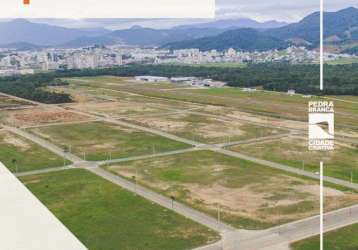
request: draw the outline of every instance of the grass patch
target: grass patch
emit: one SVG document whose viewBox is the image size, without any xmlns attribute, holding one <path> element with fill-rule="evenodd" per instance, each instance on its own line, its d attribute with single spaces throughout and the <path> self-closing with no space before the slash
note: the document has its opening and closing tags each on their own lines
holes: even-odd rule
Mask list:
<svg viewBox="0 0 358 250">
<path fill-rule="evenodd" d="M 0 132 L 0 161 L 12 172 L 16 172 L 17 169 L 19 173 L 22 172 L 41 169 L 53 167 L 57 167 L 62 166 L 65 164 L 69 164 L 70 162 L 66 160 L 66 161 L 60 157 L 45 149 L 35 144 L 28 140 L 13 134 L 5 132 Z"/>
<path fill-rule="evenodd" d="M 324 234 L 324 250 L 354 250 L 358 249 L 358 224 L 354 224 L 349 226 L 332 231 L 328 232 Z M 315 250 L 320 248 L 319 236 L 315 236 L 292 244 L 291 247 L 294 250 Z"/>
<path fill-rule="evenodd" d="M 0 108 L 9 106 L 26 105 L 30 105 L 30 103 L 25 101 L 20 100 L 11 98 L 0 94 Z"/>
<path fill-rule="evenodd" d="M 144 132 L 115 125 L 101 122 L 88 122 L 90 123 L 73 124 L 36 128 L 30 129 L 30 131 L 64 148 L 71 148 L 72 153 L 82 157 L 84 151 L 86 154 L 86 160 L 105 160 L 109 158 L 109 154 L 111 154 L 112 159 L 126 157 L 169 151 L 186 148 L 190 147 L 186 144 L 168 139 L 167 138 Z"/>
<path fill-rule="evenodd" d="M 325 165 L 324 172 L 325 175 L 349 181 L 353 180 L 353 182 L 358 183 L 358 145 L 340 144 L 336 143 L 336 150 L 329 152 L 325 152 L 309 151 L 308 148 L 306 139 L 295 137 L 286 137 L 279 140 L 270 141 L 256 144 L 238 145 L 231 147 L 231 150 L 272 161 L 313 172 L 319 172 L 319 165 L 320 161 L 324 161 Z"/>
<path fill-rule="evenodd" d="M 264 114 L 264 115 L 277 118 L 278 117 L 296 120 L 306 121 L 307 117 L 307 106 L 309 101 L 319 100 L 318 97 L 305 98 L 300 95 L 291 96 L 284 93 L 265 91 L 245 92 L 238 88 L 220 88 L 193 90 L 194 89 L 179 89 L 171 91 L 164 91 L 156 86 L 151 84 L 141 84 L 134 82 L 131 78 L 112 77 L 108 78 L 100 77 L 88 77 L 86 82 L 73 81 L 82 86 L 87 86 L 93 88 L 104 88 L 114 90 L 119 90 L 151 97 L 156 97 L 166 99 L 191 102 L 195 103 L 215 105 L 235 108 L 239 110 L 257 114 Z M 337 118 L 339 125 L 343 124 L 354 125 L 358 124 L 358 117 L 349 114 L 358 114 L 358 104 L 340 102 L 336 102 L 335 107 Z"/>
<path fill-rule="evenodd" d="M 303 178 L 270 168 L 258 165 L 254 163 L 208 151 L 198 151 L 151 159 L 141 160 L 106 166 L 107 170 L 131 180 L 137 174 L 137 181 L 142 185 L 168 196 L 174 196 L 178 200 L 206 213 L 214 217 L 217 217 L 217 209 L 218 203 L 222 210 L 222 220 L 238 228 L 253 229 L 261 229 L 314 215 L 319 212 L 319 187 L 318 182 L 307 178 Z M 358 199 L 358 195 L 352 192 L 339 191 L 331 187 L 326 189 L 332 193 L 326 197 L 326 209 L 331 209 L 356 203 Z"/>
<path fill-rule="evenodd" d="M 146 127 L 153 128 L 177 135 L 177 136 L 205 143 L 209 143 L 211 144 L 250 139 L 282 133 L 284 130 L 274 128 L 264 127 L 250 124 L 236 120 L 223 119 L 192 113 L 187 114 L 182 114 L 154 117 L 144 117 L 126 118 L 131 122 L 139 124 Z"/>
<path fill-rule="evenodd" d="M 24 177 L 20 179 L 88 248 L 93 250 L 140 249 L 152 250 L 163 249 L 189 249 L 215 241 L 220 237 L 210 230 L 170 211 L 146 200 L 84 170 L 77 169 L 47 174 Z"/>
</svg>

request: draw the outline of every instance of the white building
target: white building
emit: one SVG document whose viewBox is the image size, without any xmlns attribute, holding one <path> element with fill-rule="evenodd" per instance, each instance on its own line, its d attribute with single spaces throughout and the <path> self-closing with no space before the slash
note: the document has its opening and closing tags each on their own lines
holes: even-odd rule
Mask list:
<svg viewBox="0 0 358 250">
<path fill-rule="evenodd" d="M 136 76 L 135 79 L 137 81 L 155 82 L 164 82 L 169 81 L 169 78 L 165 77 L 153 76 Z"/>
<path fill-rule="evenodd" d="M 288 90 L 287 94 L 290 95 L 295 95 L 296 93 L 296 91 L 292 89 Z"/>
</svg>

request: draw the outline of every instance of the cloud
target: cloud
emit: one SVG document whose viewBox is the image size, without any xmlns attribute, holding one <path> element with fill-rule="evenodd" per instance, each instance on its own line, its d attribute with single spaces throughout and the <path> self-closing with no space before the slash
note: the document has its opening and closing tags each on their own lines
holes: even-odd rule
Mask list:
<svg viewBox="0 0 358 250">
<path fill-rule="evenodd" d="M 253 18 L 259 21 L 265 21 L 275 19 L 275 20 L 293 22 L 298 21 L 312 12 L 319 11 L 320 7 L 320 0 L 216 0 L 217 8 L 217 17 L 220 18 L 247 17 Z M 325 10 L 330 11 L 336 11 L 348 7 L 358 7 L 358 0 L 324 0 Z"/>
<path fill-rule="evenodd" d="M 266 21 L 273 20 L 291 22 L 296 22 L 309 14 L 319 10 L 319 0 L 216 0 L 216 13 L 218 19 L 241 18 L 250 18 L 259 21 Z M 89 28 L 104 27 L 108 29 L 122 29 L 129 28 L 135 25 L 139 25 L 144 27 L 161 28 L 170 28 L 174 26 L 192 23 L 208 22 L 208 19 L 84 19 L 80 20 L 58 19 L 44 19 L 35 21 L 39 22 L 43 22 L 61 26 L 76 28 Z M 358 7 L 358 0 L 325 0 L 325 9 L 328 11 L 337 11 L 337 10 L 352 6 Z"/>
<path fill-rule="evenodd" d="M 276 19 L 274 20 L 293 22 L 299 21 L 301 19 L 305 16 L 311 13 L 319 10 L 319 1 L 315 0 L 270 0 L 262 1 L 264 0 L 252 0 L 248 1 L 240 0 L 217 0 L 217 17 L 220 18 L 247 17 L 253 18 L 259 21 L 266 21 Z"/>
</svg>

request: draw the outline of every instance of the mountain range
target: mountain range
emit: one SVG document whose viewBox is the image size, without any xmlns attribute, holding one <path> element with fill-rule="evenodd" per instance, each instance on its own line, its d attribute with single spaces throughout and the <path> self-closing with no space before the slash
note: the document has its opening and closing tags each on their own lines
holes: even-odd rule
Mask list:
<svg viewBox="0 0 358 250">
<path fill-rule="evenodd" d="M 34 47 L 39 46 L 74 47 L 89 46 L 95 44 L 101 44 L 108 45 L 118 43 L 122 43 L 131 45 L 146 46 L 159 46 L 168 43 L 183 40 L 187 40 L 217 35 L 229 29 L 246 28 L 266 29 L 286 25 L 286 23 L 271 21 L 262 23 L 249 19 L 240 19 L 220 20 L 199 24 L 188 25 L 182 26 L 178 26 L 171 29 L 159 29 L 147 28 L 139 26 L 134 26 L 129 29 L 117 30 L 113 31 L 104 29 L 79 29 L 67 28 L 45 24 L 31 22 L 24 19 L 18 19 L 7 22 L 0 22 L 0 47 L 8 46 L 21 45 L 20 48 L 25 43 Z"/>
<path fill-rule="evenodd" d="M 231 48 L 238 50 L 251 51 L 259 50 L 262 51 L 274 49 L 282 49 L 288 47 L 289 43 L 282 40 L 266 34 L 257 30 L 250 28 L 244 28 L 237 30 L 230 30 L 222 33 L 216 36 L 202 38 L 171 43 L 164 45 L 163 48 L 176 49 L 194 48 L 198 48 L 203 51 L 213 50 L 217 50 L 222 51 Z"/>
<path fill-rule="evenodd" d="M 0 43 L 1 45 L 27 42 L 26 43 L 35 45 L 40 46 L 53 46 L 60 45 L 69 41 L 85 36 L 91 37 L 96 36 L 101 36 L 109 32 L 104 29 L 72 29 L 61 27 L 44 24 L 34 23 L 28 21 L 24 19 L 16 19 L 9 22 L 0 22 Z"/>
<path fill-rule="evenodd" d="M 208 50 L 213 49 L 224 50 L 232 47 L 239 50 L 261 50 L 285 48 L 291 44 L 301 45 L 313 48 L 319 45 L 319 11 L 307 16 L 298 22 L 289 24 L 273 21 L 261 23 L 250 19 L 220 20 L 205 23 L 179 26 L 169 29 L 156 29 L 137 26 L 127 29 L 111 31 L 103 28 L 91 29 L 74 29 L 30 22 L 23 19 L 19 19 L 8 22 L 0 22 L 0 47 L 12 46 L 37 48 L 38 46 L 61 47 L 82 47 L 97 44 L 109 45 L 118 43 L 130 45 L 145 46 L 157 46 L 171 49 L 186 48 L 198 48 L 202 50 Z M 358 42 L 358 8 L 351 7 L 335 12 L 328 12 L 324 13 L 325 23 L 325 42 L 330 44 L 351 43 Z"/>
<path fill-rule="evenodd" d="M 274 20 L 263 22 L 258 22 L 258 21 L 247 18 L 242 18 L 238 19 L 227 19 L 219 20 L 212 22 L 203 23 L 197 24 L 183 25 L 175 27 L 173 28 L 177 29 L 196 28 L 213 28 L 222 29 L 243 28 L 264 29 L 276 28 L 284 26 L 288 24 L 289 23 L 283 22 L 279 22 Z"/>
<path fill-rule="evenodd" d="M 257 50 L 278 49 L 286 47 L 291 44 L 300 45 L 313 48 L 318 46 L 320 37 L 319 35 L 320 29 L 320 13 L 316 12 L 307 16 L 300 21 L 296 23 L 289 24 L 282 27 L 260 30 L 237 29 L 224 32 L 218 35 L 209 37 L 169 43 L 162 47 L 173 49 L 196 48 L 203 50 L 217 49 L 218 50 L 225 50 L 231 47 L 240 50 Z M 358 8 L 351 7 L 335 12 L 328 12 L 324 13 L 325 27 L 325 32 L 324 37 L 326 43 L 346 43 L 358 41 Z"/>
</svg>

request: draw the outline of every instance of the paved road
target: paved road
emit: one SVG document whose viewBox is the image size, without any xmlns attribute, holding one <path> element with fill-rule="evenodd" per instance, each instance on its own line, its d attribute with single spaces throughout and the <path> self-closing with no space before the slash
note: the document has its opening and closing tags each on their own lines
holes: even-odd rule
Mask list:
<svg viewBox="0 0 358 250">
<path fill-rule="evenodd" d="M 63 149 L 37 136 L 20 129 L 12 127 L 4 126 L 3 126 L 5 130 L 9 131 L 13 133 L 23 137 L 45 148 L 61 157 L 63 157 L 68 160 L 72 162 L 77 162 L 82 161 L 82 159 L 74 155 L 69 153 L 65 153 Z"/>
<path fill-rule="evenodd" d="M 74 169 L 75 167 L 73 165 L 70 165 L 66 166 L 58 167 L 42 169 L 38 170 L 29 171 L 17 173 L 16 172 L 15 176 L 20 177 L 34 175 L 48 173 L 61 171 L 70 169 Z"/>
<path fill-rule="evenodd" d="M 97 162 L 98 166 L 102 166 L 105 165 L 118 163 L 131 161 L 147 159 L 159 157 L 168 156 L 172 155 L 185 153 L 190 152 L 197 151 L 200 149 L 196 148 L 188 148 L 190 149 L 185 149 L 172 151 L 160 153 L 144 155 L 140 156 L 129 157 L 117 159 L 102 161 Z"/>
<path fill-rule="evenodd" d="M 221 241 L 211 245 L 198 248 L 197 250 L 266 250 L 288 250 L 291 243 L 314 236 L 319 234 L 319 216 L 314 216 L 309 218 L 308 218 L 283 225 L 265 230 L 257 231 L 246 231 L 238 230 L 234 232 L 228 232 L 224 234 L 223 241 Z M 324 219 L 324 231 L 326 232 L 356 223 L 358 222 L 358 205 L 337 210 L 325 214 Z"/>
<path fill-rule="evenodd" d="M 106 115 L 101 114 L 102 116 L 102 121 L 103 121 L 135 129 L 162 136 L 167 138 L 185 143 L 204 150 L 210 150 L 230 156 L 242 159 L 249 161 L 254 162 L 261 165 L 266 166 L 296 174 L 308 177 L 319 180 L 319 176 L 314 173 L 300 169 L 277 163 L 246 155 L 221 148 L 215 145 L 211 145 L 202 143 L 187 139 L 165 132 L 155 129 L 149 128 L 139 125 L 133 124 L 129 122 L 118 120 L 111 118 Z M 342 180 L 331 177 L 325 176 L 324 180 L 335 184 L 354 189 L 358 189 L 358 184 L 352 183 Z M 85 115 L 90 115 L 86 112 L 71 108 L 74 112 Z M 99 118 L 97 114 L 89 114 L 94 118 Z"/>
<path fill-rule="evenodd" d="M 34 135 L 20 129 L 8 127 L 5 127 L 5 129 L 26 138 L 59 155 L 64 155 L 69 160 L 73 161 L 75 163 L 70 167 L 47 169 L 21 173 L 17 176 L 23 176 L 31 174 L 38 174 L 52 172 L 77 167 L 86 169 L 97 175 L 110 181 L 120 186 L 138 194 L 169 209 L 172 209 L 172 200 L 143 187 L 134 184 L 120 177 L 110 173 L 109 172 L 97 167 L 99 164 L 95 162 L 87 162 L 70 153 L 64 154 L 62 149 Z M 223 223 L 219 223 L 213 218 L 177 202 L 175 202 L 174 210 L 178 213 L 212 229 L 220 232 L 224 232 L 230 230 L 235 230 L 234 228 Z M 196 149 L 190 149 L 164 153 L 159 155 L 171 155 L 169 154 L 188 152 Z M 123 160 L 129 160 L 132 158 L 127 158 Z M 153 155 L 149 156 L 153 158 Z M 145 156 L 141 157 L 145 159 Z"/>
<path fill-rule="evenodd" d="M 79 124 L 91 122 L 101 121 L 101 119 L 86 119 L 88 120 L 75 121 L 61 122 L 47 123 L 38 125 L 28 126 L 24 126 L 20 128 L 22 129 L 30 129 L 34 128 L 49 127 L 53 126 L 66 125 Z"/>
<path fill-rule="evenodd" d="M 213 148 L 212 150 L 219 153 L 249 161 L 262 165 L 292 173 L 318 180 L 320 179 L 319 175 L 316 174 L 311 172 L 296 168 L 281 164 L 269 161 L 254 157 L 249 156 L 236 152 L 235 152 L 220 148 Z M 358 184 L 354 183 L 353 183 L 335 178 L 326 176 L 324 176 L 324 180 L 331 183 L 358 190 Z"/>
<path fill-rule="evenodd" d="M 271 125 L 267 123 L 262 123 L 251 121 L 247 119 L 243 119 L 236 117 L 227 117 L 218 115 L 210 114 L 198 111 L 187 111 L 187 113 L 189 113 L 210 117 L 225 121 L 229 121 L 232 119 L 238 120 L 239 121 L 243 121 L 257 126 L 270 128 L 277 129 L 277 128 L 287 130 L 302 135 L 308 135 L 307 128 L 295 128 L 287 126 L 279 126 Z M 336 132 L 336 134 L 335 139 L 341 141 L 351 143 L 357 143 L 358 145 L 358 138 L 354 138 L 348 137 L 343 134 L 339 132 Z M 293 120 L 286 119 L 282 119 L 282 120 L 293 121 Z M 303 123 L 304 126 L 307 123 Z M 300 122 L 302 121 L 298 121 L 296 122 Z M 339 127 L 339 125 L 336 126 Z M 341 126 L 344 127 L 346 126 Z"/>
<path fill-rule="evenodd" d="M 213 249 L 224 246 L 224 249 L 232 250 L 237 249 L 247 249 L 251 250 L 260 249 L 287 249 L 288 242 L 295 241 L 312 235 L 317 234 L 317 217 L 310 218 L 305 220 L 285 225 L 260 232 L 254 231 L 236 230 L 227 224 L 219 223 L 213 218 L 177 202 L 175 202 L 174 209 L 177 212 L 195 221 L 221 232 L 224 237 L 223 241 L 216 244 L 207 249 Z M 84 168 L 120 186 L 138 194 L 169 209 L 172 209 L 172 201 L 168 198 L 158 194 L 148 189 L 141 187 L 122 178 L 97 167 L 97 163 L 89 162 L 84 162 L 78 157 L 69 153 L 64 153 L 62 149 L 34 135 L 22 130 L 4 126 L 5 129 L 26 138 L 75 163 L 73 167 L 79 167 Z M 162 136 L 174 140 L 183 142 L 201 149 L 206 149 L 234 157 L 254 162 L 263 165 L 316 179 L 320 177 L 309 172 L 283 165 L 234 152 L 220 148 L 214 145 L 208 145 L 189 140 L 164 132 L 123 121 L 119 121 L 102 115 L 91 115 L 95 118 L 103 117 L 103 121 L 112 123 L 144 131 Z M 348 215 L 348 210 L 340 210 L 334 212 L 326 217 L 327 229 L 337 227 L 343 226 L 358 220 L 356 217 L 356 208 L 353 208 Z M 325 180 L 340 185 L 357 189 L 357 184 L 352 184 L 344 181 L 329 177 L 325 177 Z M 52 170 L 41 170 L 37 173 L 44 173 Z M 88 112 L 78 112 L 88 116 Z"/>
<path fill-rule="evenodd" d="M 223 233 L 230 231 L 234 231 L 236 229 L 224 223 L 220 223 L 215 219 L 205 214 L 193 209 L 178 202 L 174 202 L 174 207 L 171 199 L 159 194 L 152 191 L 148 189 L 135 184 L 123 178 L 113 174 L 100 168 L 95 168 L 91 167 L 86 169 L 90 170 L 89 171 L 107 180 L 141 196 L 162 206 L 168 209 L 173 209 L 177 213 L 178 213 L 211 229 Z"/>
<path fill-rule="evenodd" d="M 241 121 L 255 125 L 261 127 L 266 127 L 276 129 L 282 129 L 292 131 L 297 131 L 295 132 L 302 131 L 307 131 L 303 129 L 285 127 L 281 126 L 277 126 L 268 124 L 268 122 L 265 123 L 259 122 L 250 121 L 249 119 L 244 119 L 236 117 L 231 117 L 233 116 L 228 117 L 220 115 L 216 115 L 203 112 L 199 111 L 188 111 L 188 113 L 204 116 L 215 118 L 215 119 L 223 121 L 232 121 L 232 119 L 239 121 Z"/>
<path fill-rule="evenodd" d="M 188 110 L 187 110 L 183 109 L 185 110 L 171 110 L 159 112 L 155 112 L 146 114 L 140 114 L 124 115 L 120 115 L 112 118 L 121 119 L 130 119 L 137 118 L 154 117 L 158 117 L 169 116 L 173 115 L 184 114 L 188 112 Z"/>
<path fill-rule="evenodd" d="M 1 92 L 0 93 L 0 94 L 13 99 L 22 101 L 33 104 L 34 105 L 43 105 L 43 103 L 38 102 L 27 99 L 26 99 L 19 97 L 8 94 Z"/>
<path fill-rule="evenodd" d="M 215 146 L 223 148 L 226 147 L 243 144 L 248 144 L 262 142 L 274 140 L 290 136 L 291 135 L 293 135 L 293 133 L 283 133 L 279 134 L 273 135 L 261 137 L 245 140 L 228 142 L 224 143 L 215 144 Z"/>
<path fill-rule="evenodd" d="M 172 134 L 155 129 L 153 129 L 146 127 L 121 120 L 118 120 L 111 118 L 107 115 L 102 114 L 98 114 L 91 112 L 90 114 L 95 118 L 99 118 L 98 116 L 102 117 L 102 121 L 134 129 L 143 131 L 161 136 L 170 139 L 188 144 L 194 146 L 199 146 L 203 144 L 203 143 L 198 142 L 180 137 Z M 88 113 L 80 110 L 71 108 L 74 112 L 81 114 L 88 115 Z"/>
</svg>

